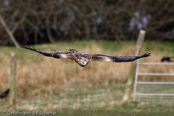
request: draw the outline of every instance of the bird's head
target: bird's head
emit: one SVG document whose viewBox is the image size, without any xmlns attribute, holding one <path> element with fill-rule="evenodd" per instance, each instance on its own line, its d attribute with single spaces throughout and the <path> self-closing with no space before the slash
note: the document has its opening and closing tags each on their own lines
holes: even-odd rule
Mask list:
<svg viewBox="0 0 174 116">
<path fill-rule="evenodd" d="M 82 58 L 78 61 L 74 61 L 77 63 L 81 66 L 84 67 L 89 63 L 89 60 L 83 57 L 80 57 Z"/>
</svg>

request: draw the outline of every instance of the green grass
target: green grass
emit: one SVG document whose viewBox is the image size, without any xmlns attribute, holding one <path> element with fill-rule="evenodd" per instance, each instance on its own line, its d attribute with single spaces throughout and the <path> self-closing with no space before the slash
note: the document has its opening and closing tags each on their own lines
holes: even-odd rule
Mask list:
<svg viewBox="0 0 174 116">
<path fill-rule="evenodd" d="M 161 105 L 141 105 L 135 102 L 132 102 L 130 103 L 119 105 L 108 106 L 100 108 L 95 108 L 91 107 L 87 108 L 83 109 L 85 108 L 72 109 L 68 108 L 60 109 L 54 109 L 40 110 L 42 109 L 36 110 L 17 110 L 19 109 L 8 110 L 8 112 L 34 112 L 49 112 L 51 111 L 56 113 L 57 115 L 58 116 L 172 116 L 174 113 L 173 109 L 174 107 Z M 3 116 L 1 113 L 0 116 L 2 115 Z M 5 112 L 7 112 L 6 110 Z"/>
<path fill-rule="evenodd" d="M 146 50 L 156 52 L 166 52 L 171 53 L 172 51 L 172 54 L 174 50 L 173 45 L 174 47 L 174 41 L 145 41 L 144 47 L 145 45 Z"/>
<path fill-rule="evenodd" d="M 142 107 L 137 105 L 133 103 L 129 103 L 131 104 L 124 104 L 120 106 L 116 106 L 112 108 L 104 107 L 106 108 L 95 108 L 97 109 L 90 108 L 85 110 L 83 109 L 78 109 L 74 110 L 68 109 L 64 109 L 60 111 L 56 110 L 55 111 L 58 115 L 63 116 L 172 116 L 174 112 L 172 109 L 174 107 L 167 107 L 169 108 L 164 107 L 150 106 L 144 106 Z"/>
</svg>

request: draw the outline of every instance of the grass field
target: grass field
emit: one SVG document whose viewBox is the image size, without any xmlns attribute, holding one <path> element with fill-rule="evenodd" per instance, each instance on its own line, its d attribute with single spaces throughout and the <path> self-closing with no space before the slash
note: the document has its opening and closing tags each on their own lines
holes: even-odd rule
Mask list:
<svg viewBox="0 0 174 116">
<path fill-rule="evenodd" d="M 172 116 L 174 112 L 174 106 L 156 105 L 144 105 L 134 102 L 129 102 L 131 103 L 122 104 L 118 104 L 110 105 L 103 107 L 93 107 L 83 108 L 71 109 L 73 108 L 53 109 L 49 108 L 45 109 L 29 110 L 23 109 L 24 110 L 14 109 L 7 109 L 2 111 L 2 113 L 0 113 L 0 115 L 4 116 L 3 112 L 8 113 L 6 112 L 11 113 L 16 112 L 14 113 L 23 112 L 30 112 L 30 113 L 34 112 L 38 112 L 37 116 L 38 115 L 42 113 L 54 112 L 57 116 L 150 116 Z"/>
<path fill-rule="evenodd" d="M 41 111 L 44 112 L 52 111 L 57 112 L 57 116 L 107 116 L 144 116 L 148 115 L 155 116 L 171 116 L 174 112 L 173 110 L 174 106 L 170 105 L 164 105 L 158 104 L 154 105 L 150 104 L 144 104 L 137 102 L 133 102 L 122 104 L 120 102 L 124 93 L 125 88 L 125 84 L 129 74 L 131 63 L 121 63 L 117 64 L 107 63 L 90 63 L 87 67 L 83 68 L 80 67 L 75 63 L 68 60 L 57 60 L 50 58 L 44 57 L 34 52 L 27 50 L 19 48 L 9 47 L 2 47 L 0 54 L 0 67 L 1 71 L 0 76 L 1 81 L 0 86 L 0 92 L 4 91 L 5 89 L 9 87 L 10 65 L 10 53 L 14 51 L 17 55 L 17 102 L 18 104 L 16 108 L 7 108 L 8 101 L 2 100 L 0 102 L 0 111 L 21 112 Z M 115 42 L 111 41 L 74 41 L 72 42 L 59 42 L 52 44 L 46 44 L 38 45 L 34 46 L 34 47 L 43 51 L 52 52 L 49 47 L 59 51 L 65 52 L 72 48 L 76 49 L 80 52 L 84 53 L 113 55 L 117 56 L 130 55 L 134 55 L 136 41 Z M 140 54 L 143 54 L 145 52 L 151 52 L 152 56 L 142 60 L 147 62 L 160 62 L 161 56 L 172 56 L 174 51 L 174 42 L 146 41 L 143 45 L 142 50 Z M 144 71 L 154 71 L 156 67 L 149 67 Z M 158 70 L 165 72 L 169 70 L 162 67 L 158 67 Z M 155 80 L 163 80 L 161 78 Z M 143 69 L 139 71 L 143 71 Z"/>
</svg>

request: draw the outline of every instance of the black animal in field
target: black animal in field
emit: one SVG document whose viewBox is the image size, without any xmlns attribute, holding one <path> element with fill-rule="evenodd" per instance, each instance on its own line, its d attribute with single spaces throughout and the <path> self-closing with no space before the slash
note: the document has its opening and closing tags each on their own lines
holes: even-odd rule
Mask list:
<svg viewBox="0 0 174 116">
<path fill-rule="evenodd" d="M 2 99 L 7 97 L 9 93 L 10 89 L 7 89 L 6 91 L 0 94 L 0 98 Z"/>
<path fill-rule="evenodd" d="M 174 60 L 171 59 L 174 58 L 174 57 L 163 57 L 161 60 L 161 62 L 166 62 L 164 61 L 169 62 L 174 62 Z"/>
</svg>

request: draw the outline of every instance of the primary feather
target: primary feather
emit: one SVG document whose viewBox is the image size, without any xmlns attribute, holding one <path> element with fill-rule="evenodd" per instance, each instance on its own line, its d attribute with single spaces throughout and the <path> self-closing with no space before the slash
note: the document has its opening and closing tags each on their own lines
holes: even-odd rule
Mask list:
<svg viewBox="0 0 174 116">
<path fill-rule="evenodd" d="M 62 53 L 54 50 L 55 51 L 55 53 L 48 53 L 48 52 L 44 52 L 44 51 L 37 50 L 34 47 L 30 47 L 30 46 L 22 46 L 22 48 L 28 49 L 37 52 L 45 56 L 47 56 L 47 57 L 54 57 L 54 58 L 68 58 L 71 59 L 72 55 L 68 54 L 68 52 Z M 53 50 L 53 49 L 52 50 Z"/>
<path fill-rule="evenodd" d="M 141 56 L 114 56 L 100 55 L 92 55 L 92 57 L 91 61 L 100 61 L 115 62 L 130 62 L 141 58 L 150 56 L 151 53 L 146 53 Z"/>
</svg>

